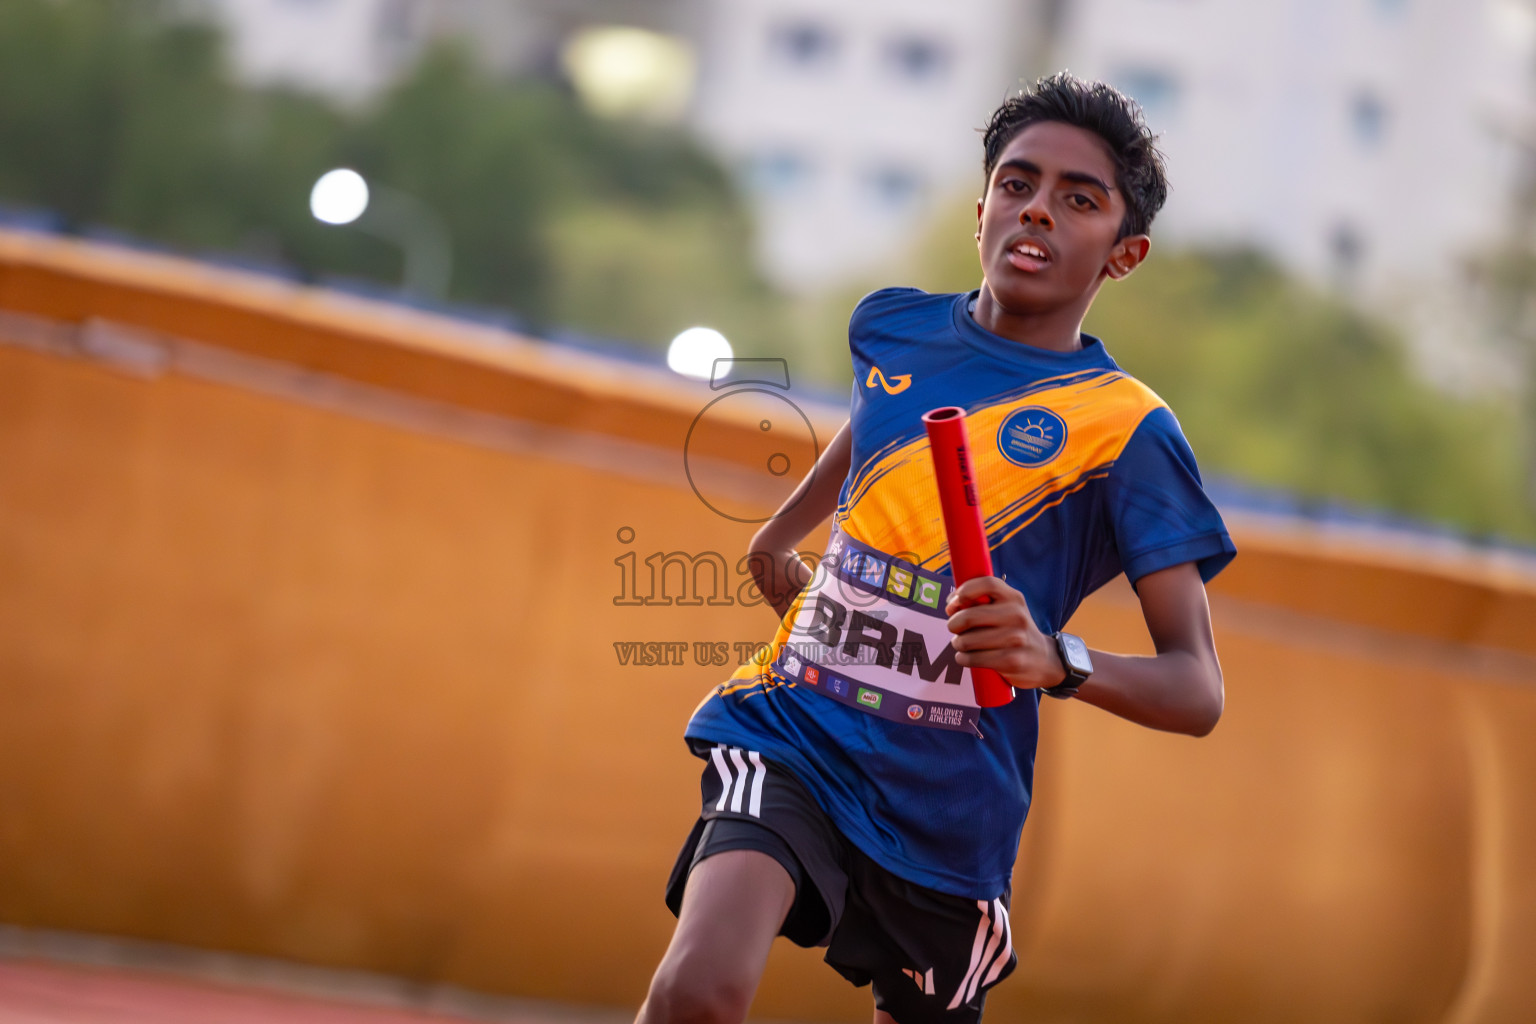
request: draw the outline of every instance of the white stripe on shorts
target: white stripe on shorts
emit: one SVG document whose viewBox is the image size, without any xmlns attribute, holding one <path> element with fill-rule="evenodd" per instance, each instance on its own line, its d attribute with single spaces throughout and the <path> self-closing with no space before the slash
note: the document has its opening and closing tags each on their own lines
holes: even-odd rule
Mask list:
<svg viewBox="0 0 1536 1024">
<path fill-rule="evenodd" d="M 746 780 L 748 775 L 748 768 L 742 756 L 742 749 L 733 747 L 730 751 L 731 759 L 739 773 L 736 779 L 729 810 L 737 813 L 741 812 Z"/>
<path fill-rule="evenodd" d="M 748 756 L 755 769 L 751 790 L 748 810 L 750 815 L 754 817 L 760 817 L 762 791 L 766 775 L 766 769 L 757 751 L 748 751 Z"/>
<path fill-rule="evenodd" d="M 1004 931 L 1000 901 L 994 900 L 992 904 L 992 924 L 991 933 L 981 960 L 981 965 L 971 979 L 963 1001 L 969 1002 L 974 996 L 981 982 L 982 976 L 996 951 L 1000 949 Z"/>
<path fill-rule="evenodd" d="M 720 744 L 711 751 L 712 760 L 722 781 L 722 792 L 715 809 L 720 812 L 725 809 L 732 785 L 732 778 L 724 758 L 724 745 Z"/>
<path fill-rule="evenodd" d="M 1012 954 L 1011 935 L 1011 923 L 1008 913 L 1007 908 L 1002 905 L 1000 900 L 995 900 L 994 904 L 1003 924 L 1004 934 L 1004 946 L 982 983 L 984 987 L 994 983 L 998 976 L 1008 963 Z"/>
<path fill-rule="evenodd" d="M 947 1009 L 956 1010 L 964 1000 L 964 993 L 972 978 L 981 966 L 981 956 L 988 933 L 988 918 L 989 906 L 988 902 L 978 900 L 977 904 L 982 913 L 974 940 L 969 966 Z"/>
</svg>

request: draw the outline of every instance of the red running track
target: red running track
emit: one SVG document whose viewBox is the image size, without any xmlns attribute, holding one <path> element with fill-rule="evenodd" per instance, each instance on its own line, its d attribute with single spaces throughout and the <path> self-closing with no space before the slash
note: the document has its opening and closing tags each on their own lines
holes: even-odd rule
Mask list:
<svg viewBox="0 0 1536 1024">
<path fill-rule="evenodd" d="M 43 960 L 0 960 L 0 1024 L 253 1024 L 280 1021 L 286 1024 L 462 1024 L 472 1018 L 371 1006 L 182 978 L 159 973 L 57 964 Z M 511 1024 L 573 1024 L 570 1016 L 497 1016 Z"/>
</svg>

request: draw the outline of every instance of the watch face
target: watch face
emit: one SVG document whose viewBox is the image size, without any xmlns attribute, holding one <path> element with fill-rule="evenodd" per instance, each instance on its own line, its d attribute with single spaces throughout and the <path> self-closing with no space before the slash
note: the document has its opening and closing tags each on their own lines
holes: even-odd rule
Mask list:
<svg viewBox="0 0 1536 1024">
<path fill-rule="evenodd" d="M 1090 674 L 1093 670 L 1091 659 L 1086 645 L 1081 638 L 1075 635 L 1063 633 L 1061 637 L 1062 642 L 1061 646 L 1070 670 L 1076 673 L 1084 675 Z"/>
</svg>

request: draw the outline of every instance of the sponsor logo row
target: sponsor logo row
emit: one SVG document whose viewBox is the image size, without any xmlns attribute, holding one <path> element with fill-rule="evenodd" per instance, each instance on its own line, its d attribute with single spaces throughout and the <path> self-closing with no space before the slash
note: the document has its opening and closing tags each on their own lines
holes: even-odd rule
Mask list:
<svg viewBox="0 0 1536 1024">
<path fill-rule="evenodd" d="M 874 712 L 882 712 L 882 717 L 897 718 L 896 709 L 884 709 L 883 702 L 888 697 L 898 702 L 902 699 L 901 695 L 862 685 L 826 671 L 821 667 L 805 663 L 793 654 L 786 653 L 780 664 L 781 670 L 796 680 Z M 970 729 L 974 727 L 968 723 L 965 708 L 941 704 L 927 704 L 923 702 L 908 702 L 903 715 L 912 722 L 951 729 Z"/>
<path fill-rule="evenodd" d="M 839 534 L 833 541 L 828 553 L 831 568 L 838 571 L 846 578 L 860 582 L 876 590 L 883 590 L 895 598 L 934 610 L 940 609 L 947 582 L 945 578 L 927 575 L 872 552 L 855 546 L 843 535 Z"/>
</svg>

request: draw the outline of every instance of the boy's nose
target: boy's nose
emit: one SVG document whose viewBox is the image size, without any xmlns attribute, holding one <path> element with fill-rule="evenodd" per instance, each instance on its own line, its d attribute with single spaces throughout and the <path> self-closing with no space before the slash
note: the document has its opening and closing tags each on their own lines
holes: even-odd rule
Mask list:
<svg viewBox="0 0 1536 1024">
<path fill-rule="evenodd" d="M 1023 224 L 1035 223 L 1047 230 L 1052 229 L 1054 225 L 1049 213 L 1042 204 L 1033 202 L 1021 209 L 1019 220 Z"/>
</svg>

